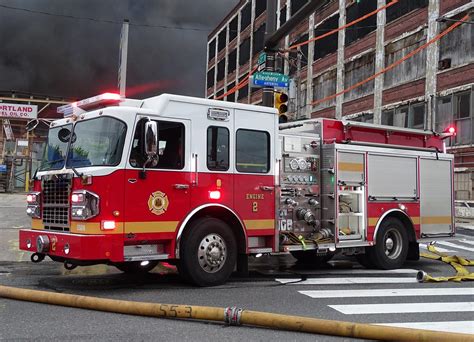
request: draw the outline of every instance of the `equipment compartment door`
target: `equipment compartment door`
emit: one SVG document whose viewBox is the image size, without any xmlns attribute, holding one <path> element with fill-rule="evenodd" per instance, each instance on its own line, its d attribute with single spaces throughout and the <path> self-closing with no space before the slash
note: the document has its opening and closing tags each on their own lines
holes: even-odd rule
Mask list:
<svg viewBox="0 0 474 342">
<path fill-rule="evenodd" d="M 421 237 L 426 237 L 440 235 L 449 235 L 453 230 L 453 226 L 452 171 L 452 160 L 420 159 L 420 193 Z"/>
</svg>

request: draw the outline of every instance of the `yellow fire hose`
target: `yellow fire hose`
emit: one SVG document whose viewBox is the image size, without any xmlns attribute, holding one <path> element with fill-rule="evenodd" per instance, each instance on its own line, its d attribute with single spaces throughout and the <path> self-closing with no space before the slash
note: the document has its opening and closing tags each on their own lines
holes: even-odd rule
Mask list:
<svg viewBox="0 0 474 342">
<path fill-rule="evenodd" d="M 239 309 L 235 307 L 222 308 L 216 307 L 194 306 L 153 303 L 136 302 L 57 293 L 9 287 L 0 285 L 0 297 L 33 302 L 124 314 L 157 317 L 201 320 L 225 322 L 230 325 L 247 325 L 268 328 L 310 333 L 355 338 L 380 340 L 419 341 L 473 341 L 474 335 L 442 332 L 415 329 L 401 328 L 340 321 L 335 321 L 296 316 L 292 316 Z"/>
<path fill-rule="evenodd" d="M 419 271 L 417 274 L 417 280 L 420 282 L 435 282 L 452 281 L 459 282 L 465 280 L 474 280 L 474 273 L 469 272 L 464 266 L 474 266 L 474 261 L 469 260 L 458 256 L 451 256 L 440 252 L 432 245 L 428 245 L 427 248 L 430 253 L 422 253 L 420 254 L 422 257 L 434 260 L 439 260 L 446 263 L 450 264 L 456 271 L 456 275 L 447 277 L 433 277 L 423 271 Z"/>
</svg>

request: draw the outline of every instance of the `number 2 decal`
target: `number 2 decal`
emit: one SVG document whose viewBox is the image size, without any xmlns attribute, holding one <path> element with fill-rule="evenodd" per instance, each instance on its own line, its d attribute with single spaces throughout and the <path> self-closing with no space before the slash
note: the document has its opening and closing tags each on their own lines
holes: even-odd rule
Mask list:
<svg viewBox="0 0 474 342">
<path fill-rule="evenodd" d="M 253 202 L 252 205 L 252 211 L 254 212 L 258 212 L 258 202 Z"/>
</svg>

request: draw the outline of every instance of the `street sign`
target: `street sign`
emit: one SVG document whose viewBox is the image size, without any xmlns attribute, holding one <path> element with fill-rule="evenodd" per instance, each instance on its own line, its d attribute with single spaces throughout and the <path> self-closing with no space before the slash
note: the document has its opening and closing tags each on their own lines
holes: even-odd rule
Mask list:
<svg viewBox="0 0 474 342">
<path fill-rule="evenodd" d="M 254 86 L 273 87 L 279 87 L 284 88 L 288 87 L 289 83 L 289 76 L 279 73 L 262 71 L 264 72 L 258 72 L 253 74 L 252 82 Z"/>
<path fill-rule="evenodd" d="M 266 53 L 264 52 L 263 52 L 259 55 L 258 60 L 258 65 L 265 64 L 267 57 Z"/>
</svg>

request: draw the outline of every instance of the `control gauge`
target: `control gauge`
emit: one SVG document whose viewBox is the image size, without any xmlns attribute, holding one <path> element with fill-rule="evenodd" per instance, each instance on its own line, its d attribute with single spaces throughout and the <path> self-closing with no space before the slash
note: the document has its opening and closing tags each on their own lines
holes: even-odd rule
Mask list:
<svg viewBox="0 0 474 342">
<path fill-rule="evenodd" d="M 291 170 L 297 170 L 299 165 L 299 163 L 297 159 L 292 159 L 289 164 Z"/>
<path fill-rule="evenodd" d="M 305 180 L 303 176 L 299 176 L 298 178 L 299 182 L 304 182 Z"/>
<path fill-rule="evenodd" d="M 298 165 L 300 170 L 306 170 L 308 165 L 307 164 L 306 160 L 303 159 L 299 159 L 298 161 Z"/>
</svg>

